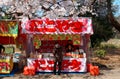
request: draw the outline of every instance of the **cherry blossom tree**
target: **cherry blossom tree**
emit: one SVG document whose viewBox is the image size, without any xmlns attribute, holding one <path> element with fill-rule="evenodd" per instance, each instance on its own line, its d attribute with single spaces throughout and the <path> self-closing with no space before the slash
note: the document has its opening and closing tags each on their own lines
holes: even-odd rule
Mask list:
<svg viewBox="0 0 120 79">
<path fill-rule="evenodd" d="M 105 6 L 106 8 L 106 4 L 105 2 L 103 6 L 103 2 L 107 0 L 0 0 L 0 8 L 1 12 L 0 15 L 3 17 L 7 15 L 8 17 L 8 15 L 12 15 L 12 16 L 8 18 L 13 19 L 19 19 L 24 17 L 25 16 L 29 17 L 30 19 L 39 18 L 47 17 L 50 18 L 62 18 L 73 17 L 77 17 L 84 16 L 84 15 L 89 13 L 93 16 L 105 15 L 107 14 L 106 10 Z M 104 6 L 104 10 L 103 8 Z M 101 10 L 102 8 L 102 12 Z"/>
</svg>

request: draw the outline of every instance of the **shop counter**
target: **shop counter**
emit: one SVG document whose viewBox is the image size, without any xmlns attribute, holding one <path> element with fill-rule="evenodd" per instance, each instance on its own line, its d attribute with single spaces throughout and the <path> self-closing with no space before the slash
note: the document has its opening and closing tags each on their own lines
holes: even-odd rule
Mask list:
<svg viewBox="0 0 120 79">
<path fill-rule="evenodd" d="M 64 58 L 62 64 L 62 70 L 60 71 L 65 72 L 86 72 L 86 58 Z M 37 72 L 53 72 L 54 63 L 54 59 L 52 58 L 44 58 L 40 59 L 28 58 L 27 61 L 27 66 L 29 67 L 34 66 L 35 67 Z"/>
</svg>

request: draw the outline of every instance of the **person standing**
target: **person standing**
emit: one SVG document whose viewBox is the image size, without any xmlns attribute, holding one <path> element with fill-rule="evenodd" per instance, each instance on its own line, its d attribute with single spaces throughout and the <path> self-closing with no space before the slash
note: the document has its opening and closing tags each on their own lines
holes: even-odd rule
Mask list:
<svg viewBox="0 0 120 79">
<path fill-rule="evenodd" d="M 54 69 L 53 73 L 56 75 L 57 72 L 56 71 L 57 65 L 58 67 L 58 75 L 62 74 L 61 73 L 62 62 L 63 58 L 63 53 L 62 48 L 57 42 L 54 47 L 53 54 L 55 59 L 54 62 Z"/>
<path fill-rule="evenodd" d="M 72 40 L 68 40 L 68 42 L 66 46 L 65 45 L 65 49 L 66 53 L 69 53 L 74 51 L 74 46 Z"/>
<path fill-rule="evenodd" d="M 5 50 L 5 47 L 2 45 L 0 45 L 0 54 L 4 54 Z"/>
</svg>

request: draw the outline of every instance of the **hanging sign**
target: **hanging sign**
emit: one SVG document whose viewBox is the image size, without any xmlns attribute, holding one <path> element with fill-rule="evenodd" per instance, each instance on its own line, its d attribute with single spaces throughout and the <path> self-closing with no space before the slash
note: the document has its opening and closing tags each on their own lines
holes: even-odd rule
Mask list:
<svg viewBox="0 0 120 79">
<path fill-rule="evenodd" d="M 13 36 L 13 37 L 17 36 L 18 32 L 18 25 L 17 21 L 0 21 L 0 36 Z"/>
<path fill-rule="evenodd" d="M 41 34 L 81 34 L 81 33 L 85 34 L 85 33 L 89 34 L 93 34 L 92 26 L 92 22 L 90 18 L 80 18 L 76 20 L 70 19 L 59 19 L 55 20 L 51 19 L 47 19 L 41 20 L 42 19 L 29 20 L 25 22 L 22 22 L 22 26 L 21 24 L 22 29 L 22 33 L 26 33 Z"/>
</svg>

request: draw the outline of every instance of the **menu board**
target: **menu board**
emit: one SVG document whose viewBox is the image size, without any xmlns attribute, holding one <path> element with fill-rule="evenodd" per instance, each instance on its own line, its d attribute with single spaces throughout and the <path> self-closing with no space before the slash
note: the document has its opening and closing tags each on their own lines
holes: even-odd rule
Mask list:
<svg viewBox="0 0 120 79">
<path fill-rule="evenodd" d="M 73 41 L 73 45 L 76 46 L 80 45 L 81 43 L 81 36 L 77 34 L 72 35 L 68 34 L 64 35 L 60 34 L 62 35 L 57 34 L 59 35 L 53 35 L 47 34 L 49 35 L 45 34 L 46 35 L 34 35 L 33 39 L 33 43 L 36 50 L 39 52 L 43 53 L 44 52 L 48 52 L 46 53 L 51 52 L 52 52 L 54 46 L 57 41 L 63 48 L 63 52 L 65 49 L 64 48 L 68 41 L 68 40 L 72 40 Z"/>
<path fill-rule="evenodd" d="M 36 50 L 41 53 L 51 53 L 52 52 L 56 42 L 58 42 L 63 48 L 63 52 L 65 49 L 64 48 L 67 42 L 67 40 L 42 40 L 41 42 L 41 46 L 37 49 Z"/>
</svg>

